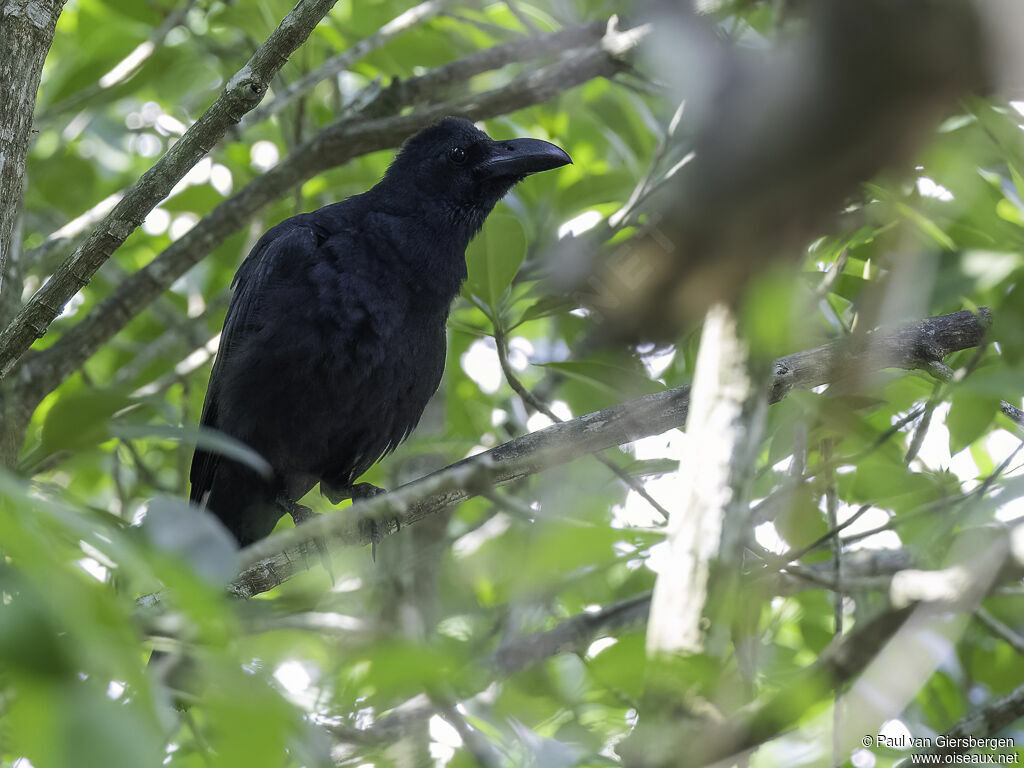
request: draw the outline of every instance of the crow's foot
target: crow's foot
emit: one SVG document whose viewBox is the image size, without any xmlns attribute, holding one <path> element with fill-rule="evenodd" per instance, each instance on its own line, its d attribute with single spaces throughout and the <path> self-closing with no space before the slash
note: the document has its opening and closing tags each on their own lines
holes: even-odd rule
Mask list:
<svg viewBox="0 0 1024 768">
<path fill-rule="evenodd" d="M 321 480 L 320 485 L 320 493 L 334 505 L 346 499 L 350 499 L 356 504 L 379 495 L 387 493 L 387 490 L 366 482 L 352 484 L 347 486 L 340 486 Z M 402 528 L 400 518 L 395 517 L 386 522 L 382 519 L 366 518 L 360 522 L 361 535 L 371 540 L 371 556 L 375 562 L 377 545 L 387 534 L 391 532 L 392 524 L 396 532 Z"/>
<path fill-rule="evenodd" d="M 387 490 L 374 485 L 370 483 L 363 482 L 354 484 L 348 489 L 350 497 L 354 500 L 371 498 L 388 492 Z"/>
<path fill-rule="evenodd" d="M 299 504 L 281 496 L 277 501 L 278 506 L 283 508 L 291 516 L 296 527 L 317 516 L 310 508 Z M 316 548 L 322 565 L 328 574 L 333 586 L 335 580 L 332 564 L 326 542 L 323 537 L 315 537 L 312 542 Z M 308 567 L 308 548 L 304 544 L 303 549 L 304 555 L 307 559 L 307 569 Z"/>
<path fill-rule="evenodd" d="M 287 510 L 288 514 L 292 517 L 293 521 L 296 526 L 314 517 L 314 514 L 310 508 L 289 501 Z"/>
<path fill-rule="evenodd" d="M 360 525 L 362 534 L 371 540 L 371 557 L 375 563 L 377 546 L 384 536 L 390 533 L 393 522 L 396 534 L 401 528 L 401 520 L 397 516 L 389 520 L 373 518 L 367 518 L 361 521 Z M 386 489 L 381 488 L 369 483 L 358 483 L 351 486 L 349 491 L 354 504 L 386 493 Z"/>
</svg>

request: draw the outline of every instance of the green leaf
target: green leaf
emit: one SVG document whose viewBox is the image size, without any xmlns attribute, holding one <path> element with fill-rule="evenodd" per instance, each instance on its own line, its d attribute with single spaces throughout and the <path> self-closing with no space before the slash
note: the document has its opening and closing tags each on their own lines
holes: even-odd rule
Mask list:
<svg viewBox="0 0 1024 768">
<path fill-rule="evenodd" d="M 1004 220 L 1019 226 L 1024 226 L 1024 215 L 1018 206 L 1008 199 L 1005 198 L 997 202 L 996 209 L 997 215 Z"/>
<path fill-rule="evenodd" d="M 58 399 L 46 416 L 41 433 L 41 445 L 49 454 L 61 450 L 81 450 L 105 441 L 111 437 L 109 421 L 114 414 L 128 406 L 133 401 L 125 391 L 114 389 L 89 389 L 68 394 Z"/>
<path fill-rule="evenodd" d="M 216 728 L 211 729 L 210 740 L 219 766 L 234 768 L 271 768 L 282 765 L 281 755 L 285 754 L 288 732 L 295 729 L 291 708 L 270 686 L 256 676 L 245 672 L 241 668 L 228 670 L 218 669 L 219 679 L 210 680 L 210 693 L 204 697 L 205 709 Z"/>
<path fill-rule="evenodd" d="M 902 215 L 917 225 L 920 230 L 941 247 L 951 251 L 956 249 L 956 244 L 934 221 L 918 211 L 903 203 L 897 203 L 896 208 Z"/>
<path fill-rule="evenodd" d="M 996 397 L 975 394 L 963 389 L 953 394 L 952 403 L 946 422 L 950 437 L 950 454 L 955 455 L 968 446 L 984 434 L 1000 409 L 1000 400 Z"/>
<path fill-rule="evenodd" d="M 1024 178 L 1016 166 L 1014 162 L 1009 162 L 1009 169 L 1014 186 L 1018 197 L 1024 199 Z"/>
<path fill-rule="evenodd" d="M 135 768 L 160 764 L 163 738 L 155 720 L 145 717 L 141 704 L 130 700 L 127 704 L 113 701 L 100 686 L 91 680 L 73 680 L 55 684 L 24 686 L 12 698 L 12 704 L 6 720 L 12 735 L 9 743 L 15 752 L 27 755 L 37 768 L 59 768 L 73 765 L 77 768 Z"/>
<path fill-rule="evenodd" d="M 625 469 L 632 475 L 647 478 L 652 477 L 656 477 L 676 472 L 679 468 L 679 464 L 678 460 L 669 458 L 654 458 L 656 459 L 637 460 L 627 465 Z"/>
<path fill-rule="evenodd" d="M 775 525 L 779 533 L 791 547 L 798 548 L 809 545 L 827 532 L 828 528 L 825 522 L 824 515 L 818 505 L 814 493 L 806 487 L 801 487 L 794 492 L 790 501 L 780 512 L 775 519 Z"/>
<path fill-rule="evenodd" d="M 509 331 L 527 322 L 556 314 L 567 312 L 578 304 L 563 296 L 544 296 L 526 308 L 517 322 L 510 326 Z"/>
<path fill-rule="evenodd" d="M 475 296 L 493 310 L 497 307 L 506 290 L 515 277 L 526 254 L 526 237 L 522 225 L 515 216 L 505 213 L 497 213 L 490 216 L 479 234 L 467 249 L 467 262 L 468 276 L 464 289 L 465 294 Z"/>
<path fill-rule="evenodd" d="M 1018 364 L 1024 360 L 1024 335 L 1021 331 L 1024 326 L 1024 281 L 1019 281 L 1003 298 L 1001 305 L 997 307 L 994 313 L 994 321 L 992 331 L 992 338 L 999 343 L 1002 351 L 1008 362 Z"/>
<path fill-rule="evenodd" d="M 587 674 L 603 687 L 622 692 L 630 696 L 639 696 L 643 693 L 645 672 L 647 661 L 643 635 L 630 634 L 619 639 L 616 644 L 602 651 L 587 664 Z"/>
<path fill-rule="evenodd" d="M 159 438 L 184 443 L 237 461 L 267 476 L 272 472 L 270 465 L 258 452 L 234 438 L 216 430 L 199 426 L 190 426 L 180 427 L 169 425 L 120 423 L 116 422 L 109 425 L 109 435 L 126 439 Z"/>
<path fill-rule="evenodd" d="M 868 456 L 860 461 L 855 472 L 838 476 L 838 485 L 841 498 L 851 503 L 863 503 L 884 504 L 892 508 L 908 508 L 921 502 L 922 498 L 934 496 L 934 484 L 922 473 L 912 472 L 899 459 L 893 460 L 877 452 Z"/>
<path fill-rule="evenodd" d="M 236 572 L 237 543 L 220 521 L 211 514 L 182 500 L 168 497 L 159 497 L 149 502 L 146 516 L 141 527 L 149 539 L 160 549 L 176 554 L 189 563 L 195 572 L 215 585 L 227 582 Z"/>
<path fill-rule="evenodd" d="M 154 26 L 160 22 L 160 17 L 154 10 L 152 2 L 138 2 L 138 0 L 103 0 L 104 4 L 114 9 L 119 13 L 133 20 Z"/>
<path fill-rule="evenodd" d="M 614 397 L 630 397 L 662 391 L 664 387 L 658 382 L 652 380 L 640 371 L 611 363 L 596 361 L 567 361 L 538 364 L 543 367 L 555 370 L 568 378 L 586 385 L 596 391 Z"/>
</svg>

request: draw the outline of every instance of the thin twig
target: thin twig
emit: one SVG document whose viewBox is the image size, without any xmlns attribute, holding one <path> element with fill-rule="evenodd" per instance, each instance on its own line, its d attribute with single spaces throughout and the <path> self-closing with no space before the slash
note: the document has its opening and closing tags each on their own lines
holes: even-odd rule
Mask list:
<svg viewBox="0 0 1024 768">
<path fill-rule="evenodd" d="M 873 504 L 863 504 L 855 513 L 842 523 L 837 525 L 810 544 L 798 549 L 794 549 L 778 556 L 778 560 L 781 564 L 792 563 L 801 559 L 812 552 L 834 540 L 844 530 L 852 525 L 864 514 L 869 510 L 873 508 Z"/>
<path fill-rule="evenodd" d="M 480 768 L 497 768 L 505 763 L 494 747 L 481 732 L 471 726 L 458 710 L 456 705 L 443 701 L 436 697 L 431 697 L 438 714 L 456 730 L 462 740 L 464 746 Z"/>
<path fill-rule="evenodd" d="M 980 606 L 974 610 L 974 617 L 993 634 L 1008 644 L 1020 655 L 1024 655 L 1024 636 L 1015 631 L 1010 627 L 998 619 L 983 607 Z"/>
<path fill-rule="evenodd" d="M 903 462 L 909 465 L 916 457 L 922 445 L 931 423 L 931 418 L 936 407 L 941 400 L 944 389 L 942 382 L 937 382 L 929 399 L 924 407 L 922 417 L 915 430 Z"/>
<path fill-rule="evenodd" d="M 818 463 L 813 472 L 807 472 L 800 477 L 801 482 L 807 482 L 844 464 L 854 464 L 879 449 L 906 426 L 924 412 L 924 407 L 918 407 L 896 421 L 884 432 L 876 437 L 870 445 L 856 453 L 834 458 L 827 462 Z M 771 518 L 774 507 L 786 500 L 792 493 L 793 487 L 787 486 L 770 494 L 751 508 L 751 520 L 754 524 Z M 827 537 L 817 542 L 816 546 L 827 542 Z"/>
<path fill-rule="evenodd" d="M 1024 448 L 1023 441 L 993 472 L 988 475 L 978 487 L 970 491 L 929 502 L 894 517 L 884 524 L 844 539 L 844 544 L 848 545 L 885 531 L 894 530 L 908 522 L 941 509 L 949 509 L 952 505 L 963 503 L 970 499 L 983 497 L 1000 476 L 1004 473 L 1018 453 Z"/>
<path fill-rule="evenodd" d="M 504 333 L 499 324 L 494 324 L 494 336 L 501 369 L 512 390 L 530 407 L 543 414 L 556 423 L 562 423 L 563 419 L 557 416 L 550 407 L 525 387 L 516 375 L 508 360 L 507 343 Z M 643 484 L 604 455 L 595 454 L 594 458 L 606 467 L 630 488 L 644 499 L 665 521 L 669 517 L 668 512 L 652 497 Z"/>
<path fill-rule="evenodd" d="M 843 570 L 842 566 L 843 546 L 838 533 L 838 505 L 839 501 L 836 474 L 833 469 L 827 473 L 825 494 L 827 519 L 830 529 L 836 532 L 830 540 L 831 557 L 833 566 L 832 575 L 836 585 L 843 583 Z M 842 738 L 843 704 L 842 688 L 838 685 L 833 692 L 832 745 L 832 761 L 834 768 L 839 768 L 843 762 Z M 834 591 L 831 596 L 833 602 L 834 638 L 842 637 L 844 630 L 843 613 L 844 595 Z M 831 458 L 833 447 L 831 439 L 827 438 L 823 444 L 822 454 L 826 462 Z"/>
</svg>

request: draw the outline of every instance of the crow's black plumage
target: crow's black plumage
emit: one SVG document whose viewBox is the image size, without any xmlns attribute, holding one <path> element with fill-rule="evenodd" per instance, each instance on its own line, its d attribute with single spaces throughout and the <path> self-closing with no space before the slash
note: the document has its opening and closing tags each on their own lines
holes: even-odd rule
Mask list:
<svg viewBox="0 0 1024 768">
<path fill-rule="evenodd" d="M 243 545 L 268 535 L 284 512 L 318 482 L 328 498 L 345 498 L 361 473 L 407 438 L 439 384 L 445 362 L 445 328 L 450 306 L 466 276 L 465 249 L 495 204 L 524 176 L 570 163 L 569 156 L 555 145 L 533 139 L 493 140 L 464 119 L 448 118 L 408 139 L 377 186 L 363 194 L 281 222 L 260 239 L 238 271 L 202 415 L 202 424 L 242 441 L 263 456 L 274 470 L 269 479 L 233 460 L 199 448 L 194 454 L 190 476 L 192 501 L 208 506 Z"/>
</svg>

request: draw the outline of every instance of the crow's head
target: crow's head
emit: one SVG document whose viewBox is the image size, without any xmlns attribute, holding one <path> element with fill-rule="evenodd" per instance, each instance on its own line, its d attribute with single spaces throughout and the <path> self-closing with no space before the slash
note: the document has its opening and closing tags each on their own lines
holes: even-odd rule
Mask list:
<svg viewBox="0 0 1024 768">
<path fill-rule="evenodd" d="M 496 203 L 517 183 L 530 174 L 560 167 L 572 162 L 568 154 L 554 144 L 526 137 L 496 142 L 466 119 L 449 117 L 417 133 L 404 144 L 387 171 L 386 180 L 410 186 L 423 200 L 442 205 L 449 214 L 464 221 L 475 231 Z"/>
</svg>

